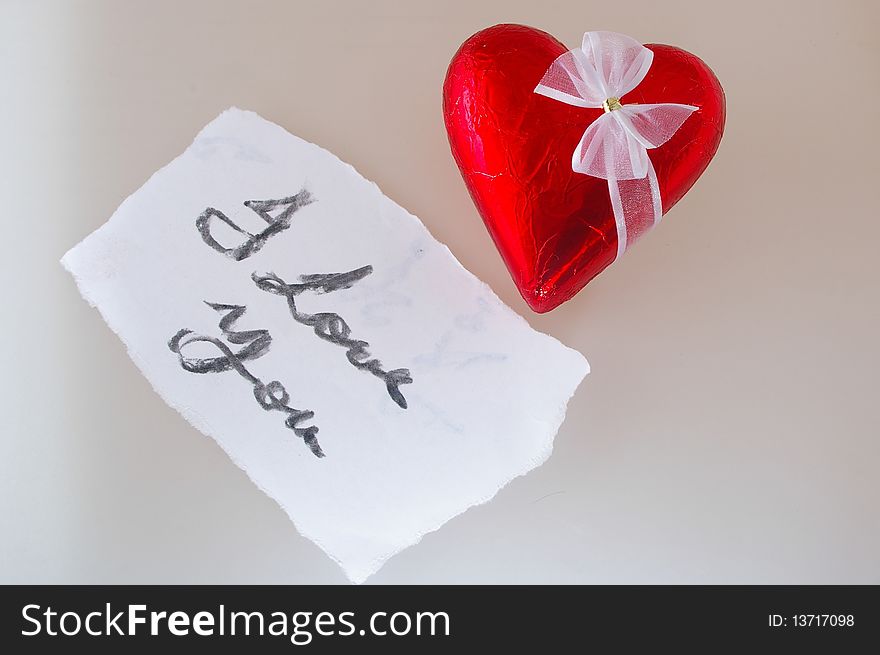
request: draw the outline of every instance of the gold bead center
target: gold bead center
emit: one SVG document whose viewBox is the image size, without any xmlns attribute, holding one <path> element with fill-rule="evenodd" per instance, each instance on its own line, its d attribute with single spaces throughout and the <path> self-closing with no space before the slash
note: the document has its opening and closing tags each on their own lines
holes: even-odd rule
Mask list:
<svg viewBox="0 0 880 655">
<path fill-rule="evenodd" d="M 603 108 L 606 113 L 612 111 L 621 109 L 622 106 L 618 97 L 608 97 L 603 103 Z"/>
</svg>

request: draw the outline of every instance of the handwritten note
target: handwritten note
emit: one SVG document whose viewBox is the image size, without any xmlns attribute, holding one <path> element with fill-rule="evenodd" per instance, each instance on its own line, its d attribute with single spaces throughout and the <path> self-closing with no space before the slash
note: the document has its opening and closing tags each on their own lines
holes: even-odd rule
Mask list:
<svg viewBox="0 0 880 655">
<path fill-rule="evenodd" d="M 83 296 L 100 311 L 157 392 L 195 427 L 215 439 L 262 490 L 276 500 L 302 533 L 338 562 L 352 581 L 362 582 L 393 555 L 469 507 L 487 501 L 507 482 L 541 464 L 549 455 L 569 398 L 589 369 L 584 357 L 550 337 L 535 331 L 471 274 L 412 216 L 332 154 L 251 113 L 232 108 L 205 127 L 193 144 L 121 205 L 110 220 L 64 256 L 62 263 L 74 276 Z"/>
</svg>

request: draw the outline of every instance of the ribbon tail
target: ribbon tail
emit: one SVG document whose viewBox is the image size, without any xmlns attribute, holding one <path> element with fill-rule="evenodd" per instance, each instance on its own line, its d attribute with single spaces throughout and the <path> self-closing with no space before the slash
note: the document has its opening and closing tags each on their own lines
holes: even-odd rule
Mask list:
<svg viewBox="0 0 880 655">
<path fill-rule="evenodd" d="M 607 180 L 618 236 L 617 259 L 629 247 L 662 219 L 662 205 L 657 177 L 653 165 L 648 156 L 647 161 L 647 174 L 644 178 L 619 180 L 613 176 L 609 176 Z"/>
</svg>

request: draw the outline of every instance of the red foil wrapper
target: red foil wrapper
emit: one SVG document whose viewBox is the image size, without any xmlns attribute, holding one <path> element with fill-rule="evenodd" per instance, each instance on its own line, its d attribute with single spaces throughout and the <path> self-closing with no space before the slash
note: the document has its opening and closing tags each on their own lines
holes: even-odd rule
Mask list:
<svg viewBox="0 0 880 655">
<path fill-rule="evenodd" d="M 572 171 L 572 154 L 587 127 L 602 114 L 602 109 L 578 108 L 535 93 L 534 89 L 553 61 L 569 49 L 549 34 L 536 29 L 519 25 L 497 25 L 469 37 L 452 59 L 444 85 L 444 116 L 452 153 L 477 208 L 523 298 L 535 312 L 547 312 L 569 299 L 617 258 L 617 232 L 607 181 Z M 666 45 L 646 44 L 655 56 L 646 78 L 620 101 L 624 103 L 682 103 L 698 107 L 666 144 L 648 151 L 657 175 L 664 214 L 685 195 L 705 169 L 719 147 L 725 120 L 725 97 L 719 81 L 704 62 L 684 50 Z"/>
</svg>

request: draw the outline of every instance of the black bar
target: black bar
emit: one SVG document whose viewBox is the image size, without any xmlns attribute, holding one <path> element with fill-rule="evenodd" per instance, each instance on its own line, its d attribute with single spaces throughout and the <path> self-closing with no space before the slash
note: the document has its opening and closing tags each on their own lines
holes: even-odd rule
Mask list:
<svg viewBox="0 0 880 655">
<path fill-rule="evenodd" d="M 219 645 L 223 639 L 250 652 L 286 652 L 305 649 L 311 652 L 344 652 L 365 647 L 386 652 L 468 652 L 489 646 L 490 650 L 509 648 L 514 652 L 629 652 L 634 648 L 687 647 L 709 652 L 734 646 L 790 647 L 808 645 L 843 648 L 877 642 L 880 595 L 875 586 L 805 586 L 783 587 L 664 586 L 555 587 L 543 586 L 447 587 L 313 586 L 177 587 L 142 586 L 8 586 L 0 590 L 0 641 L 6 652 L 51 651 L 82 645 L 89 653 L 114 652 L 140 644 L 170 652 L 192 652 L 194 647 Z M 146 607 L 134 609 L 134 635 L 128 635 L 131 605 Z M 175 636 L 167 620 L 172 612 L 180 612 L 174 620 Z M 86 634 L 86 627 L 95 632 L 111 632 L 107 637 Z M 233 612 L 258 613 L 247 618 Z"/>
</svg>

